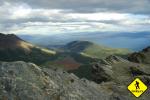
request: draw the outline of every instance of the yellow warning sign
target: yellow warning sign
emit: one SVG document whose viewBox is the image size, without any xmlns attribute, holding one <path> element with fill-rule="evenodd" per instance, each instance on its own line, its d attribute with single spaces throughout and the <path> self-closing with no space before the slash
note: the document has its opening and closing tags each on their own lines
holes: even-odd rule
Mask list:
<svg viewBox="0 0 150 100">
<path fill-rule="evenodd" d="M 139 97 L 147 90 L 147 86 L 138 78 L 136 78 L 128 87 L 128 89 L 134 96 Z"/>
</svg>

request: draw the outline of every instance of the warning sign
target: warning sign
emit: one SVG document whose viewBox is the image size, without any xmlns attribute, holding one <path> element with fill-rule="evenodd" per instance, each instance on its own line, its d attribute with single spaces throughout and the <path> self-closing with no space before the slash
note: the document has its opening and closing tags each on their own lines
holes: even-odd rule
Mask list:
<svg viewBox="0 0 150 100">
<path fill-rule="evenodd" d="M 136 78 L 128 87 L 128 89 L 134 96 L 139 97 L 147 90 L 147 86 L 138 78 Z"/>
</svg>

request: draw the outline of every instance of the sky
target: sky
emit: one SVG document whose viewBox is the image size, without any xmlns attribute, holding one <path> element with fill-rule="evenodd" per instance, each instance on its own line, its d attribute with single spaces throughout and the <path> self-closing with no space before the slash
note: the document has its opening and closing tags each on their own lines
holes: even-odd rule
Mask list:
<svg viewBox="0 0 150 100">
<path fill-rule="evenodd" d="M 133 32 L 149 32 L 150 30 L 150 0 L 0 0 L 0 32 L 4 33 L 27 34 L 41 34 L 45 35 L 62 34 L 76 33 L 85 32 L 91 33 L 96 32 L 113 32 L 114 34 L 120 32 L 118 33 Z"/>
</svg>

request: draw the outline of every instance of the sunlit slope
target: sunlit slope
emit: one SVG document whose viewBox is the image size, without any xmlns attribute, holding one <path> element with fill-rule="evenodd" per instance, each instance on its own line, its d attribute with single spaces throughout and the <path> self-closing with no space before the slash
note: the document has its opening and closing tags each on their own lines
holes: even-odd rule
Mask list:
<svg viewBox="0 0 150 100">
<path fill-rule="evenodd" d="M 70 51 L 71 52 L 76 52 L 82 54 L 82 55 L 94 58 L 104 58 L 110 55 L 116 55 L 123 56 L 131 52 L 132 51 L 127 50 L 129 49 L 116 48 L 112 48 L 104 46 L 99 45 L 88 41 L 74 41 L 70 43 L 69 43 L 64 47 L 65 49 Z"/>
<path fill-rule="evenodd" d="M 29 62 L 32 62 L 37 64 L 41 64 L 52 59 L 56 52 L 54 51 L 53 51 L 43 48 L 36 46 L 21 39 L 15 35 L 14 34 L 10 34 L 6 35 L 1 33 L 0 36 L 0 61 L 16 61 L 21 60 Z"/>
</svg>

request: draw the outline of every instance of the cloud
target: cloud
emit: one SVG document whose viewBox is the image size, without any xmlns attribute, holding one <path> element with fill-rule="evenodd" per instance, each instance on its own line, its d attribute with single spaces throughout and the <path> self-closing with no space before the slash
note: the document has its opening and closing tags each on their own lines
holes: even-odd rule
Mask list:
<svg viewBox="0 0 150 100">
<path fill-rule="evenodd" d="M 87 13 L 96 12 L 100 12 L 104 11 L 104 12 L 108 11 L 126 13 L 137 13 L 139 14 L 144 13 L 149 14 L 150 12 L 150 8 L 149 3 L 150 5 L 150 0 L 37 0 L 39 1 L 35 0 L 6 0 L 3 2 L 20 3 L 25 3 L 34 8 L 38 8 L 53 9 L 62 9 L 75 12 L 80 13 L 78 12 L 82 13 L 89 12 Z"/>
<path fill-rule="evenodd" d="M 96 31 L 103 32 L 124 32 L 128 31 L 132 32 L 139 31 L 150 31 L 149 27 L 150 25 L 149 4 L 149 0 L 138 0 L 134 1 L 128 0 L 85 0 L 87 1 L 79 0 L 37 0 L 4 0 L 0 0 L 0 30 L 3 32 L 9 33 L 26 34 L 51 34 L 62 33 L 83 32 L 92 32 Z"/>
</svg>

